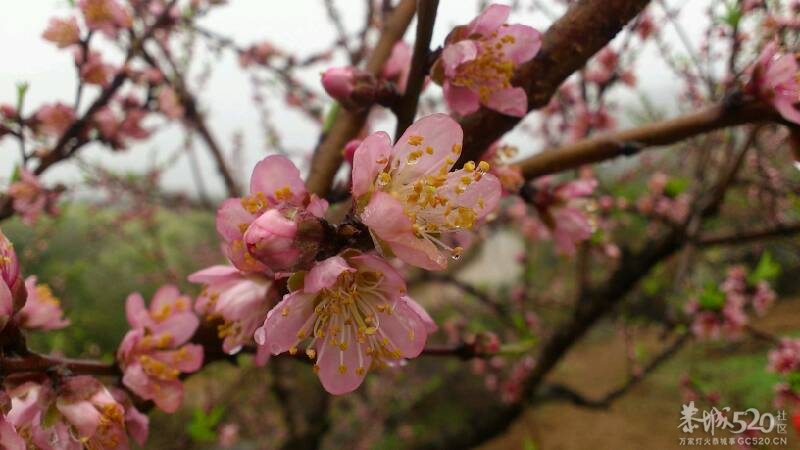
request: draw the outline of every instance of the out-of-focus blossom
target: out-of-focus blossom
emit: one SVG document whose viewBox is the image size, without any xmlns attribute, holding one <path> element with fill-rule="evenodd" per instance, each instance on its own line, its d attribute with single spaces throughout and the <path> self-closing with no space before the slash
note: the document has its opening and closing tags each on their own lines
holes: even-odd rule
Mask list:
<svg viewBox="0 0 800 450">
<path fill-rule="evenodd" d="M 16 314 L 16 320 L 21 328 L 33 330 L 50 330 L 63 328 L 69 325 L 70 321 L 63 317 L 63 312 L 60 301 L 53 294 L 49 286 L 45 284 L 36 284 L 37 276 L 30 276 L 25 279 L 25 283 L 27 294 L 27 299 L 24 307 Z"/>
<path fill-rule="evenodd" d="M 19 305 L 20 299 L 24 294 L 24 283 L 21 278 L 18 259 L 12 244 L 0 230 L 0 331 L 4 328 L 10 319 L 15 309 L 15 305 Z"/>
<path fill-rule="evenodd" d="M 160 111 L 167 117 L 173 119 L 179 119 L 183 117 L 185 113 L 185 111 L 175 90 L 166 86 L 161 88 L 158 97 L 158 103 Z"/>
<path fill-rule="evenodd" d="M 786 120 L 800 124 L 800 110 L 796 106 L 800 99 L 800 68 L 794 54 L 790 52 L 784 53 L 779 53 L 779 45 L 775 40 L 765 46 L 752 70 L 751 87 L 766 101 L 770 102 L 774 107 Z"/>
<path fill-rule="evenodd" d="M 223 321 L 218 330 L 219 337 L 223 339 L 223 350 L 229 354 L 236 354 L 246 345 L 254 344 L 254 331 L 262 325 L 270 308 L 277 304 L 278 294 L 270 278 L 256 273 L 244 274 L 232 266 L 213 266 L 191 274 L 188 278 L 190 282 L 203 284 L 204 288 L 195 305 L 197 312 L 209 318 L 220 317 Z M 256 360 L 259 365 L 263 365 L 269 357 L 269 353 L 265 346 L 258 345 Z"/>
<path fill-rule="evenodd" d="M 52 18 L 42 35 L 42 38 L 53 43 L 59 48 L 65 48 L 80 42 L 80 30 L 76 18 L 72 17 L 66 19 Z"/>
<path fill-rule="evenodd" d="M 57 103 L 42 106 L 36 113 L 36 118 L 40 130 L 46 134 L 57 137 L 62 135 L 72 124 L 75 120 L 75 114 L 72 108 L 62 103 L 58 102 Z"/>
<path fill-rule="evenodd" d="M 436 329 L 435 323 L 420 305 L 406 295 L 406 285 L 400 274 L 381 258 L 353 251 L 318 262 L 304 277 L 302 287 L 289 294 L 274 308 L 270 311 L 264 324 L 256 333 L 256 341 L 268 347 L 271 353 L 276 355 L 285 352 L 296 354 L 302 346 L 306 355 L 315 362 L 314 369 L 326 390 L 335 395 L 345 394 L 358 388 L 370 368 L 398 362 L 405 358 L 414 358 L 422 352 L 428 335 Z"/>
<path fill-rule="evenodd" d="M 456 27 L 447 38 L 443 51 L 432 72 L 432 79 L 443 85 L 445 99 L 450 108 L 460 115 L 466 115 L 476 111 L 481 105 L 504 114 L 521 117 L 527 113 L 527 96 L 523 88 L 511 86 L 511 79 L 517 66 L 533 58 L 541 46 L 540 32 L 531 27 L 518 24 L 504 24 L 510 13 L 510 6 L 493 4 L 488 7 L 468 25 Z"/>
<path fill-rule="evenodd" d="M 497 177 L 501 184 L 505 193 L 515 193 L 521 188 L 525 181 L 520 168 L 509 164 L 508 161 L 516 155 L 519 150 L 515 147 L 507 145 L 502 145 L 498 142 L 494 142 L 484 154 L 481 159 L 489 163 L 490 167 L 489 173 Z"/>
<path fill-rule="evenodd" d="M 182 402 L 183 396 L 183 385 L 179 378 L 181 373 L 193 373 L 201 367 L 203 359 L 203 350 L 201 346 L 187 343 L 199 325 L 199 320 L 192 310 L 191 298 L 181 295 L 176 286 L 168 285 L 160 288 L 155 294 L 149 308 L 145 308 L 144 299 L 137 293 L 131 294 L 126 301 L 126 317 L 132 329 L 126 334 L 117 352 L 117 358 L 124 373 L 123 384 L 141 398 L 154 401 L 159 408 L 167 412 L 175 412 Z"/>
<path fill-rule="evenodd" d="M 85 83 L 92 85 L 104 86 L 108 84 L 110 78 L 115 71 L 114 67 L 104 62 L 100 53 L 95 51 L 89 51 L 87 56 L 82 50 L 76 51 L 76 62 L 81 68 L 80 72 L 81 78 Z"/>
<path fill-rule="evenodd" d="M 409 45 L 402 41 L 398 41 L 393 48 L 389 58 L 386 62 L 381 73 L 383 78 L 394 83 L 397 87 L 398 92 L 402 94 L 405 92 L 411 65 L 412 51 Z"/>
<path fill-rule="evenodd" d="M 11 400 L 7 393 L 4 390 L 0 392 L 0 448 L 8 450 L 26 450 L 26 444 L 24 440 L 17 432 L 13 424 L 7 419 L 7 415 L 11 407 Z"/>
<path fill-rule="evenodd" d="M 54 216 L 59 212 L 57 201 L 60 194 L 58 190 L 49 190 L 44 188 L 39 181 L 37 177 L 26 169 L 20 170 L 20 180 L 14 182 L 9 186 L 8 193 L 12 200 L 12 206 L 16 212 L 20 214 L 24 223 L 33 225 L 43 211 Z"/>
<path fill-rule="evenodd" d="M 770 351 L 768 355 L 768 369 L 773 372 L 781 374 L 786 374 L 794 372 L 800 372 L 800 339 L 796 338 L 784 338 L 779 343 L 776 348 Z"/>
<path fill-rule="evenodd" d="M 12 406 L 7 418 L 34 448 L 49 450 L 112 449 L 125 450 L 129 448 L 126 430 L 125 409 L 97 379 L 86 375 L 64 378 L 57 388 L 52 387 L 47 379 L 41 383 L 29 382 L 6 388 L 12 399 Z"/>
<path fill-rule="evenodd" d="M 534 184 L 534 189 L 530 201 L 536 210 L 539 222 L 531 222 L 525 212 L 525 204 L 520 202 L 519 211 L 511 211 L 512 217 L 523 222 L 523 232 L 533 239 L 552 239 L 558 252 L 563 254 L 572 255 L 576 250 L 576 244 L 586 240 L 592 235 L 594 227 L 583 205 L 582 199 L 591 195 L 597 184 L 594 178 L 581 179 L 557 184 L 552 177 L 544 177 L 537 180 Z"/>
<path fill-rule="evenodd" d="M 459 257 L 463 250 L 459 247 L 452 248 L 442 241 L 442 237 L 452 232 L 471 229 L 497 207 L 501 192 L 500 181 L 488 172 L 490 164 L 469 162 L 460 170 L 450 171 L 460 154 L 463 135 L 461 127 L 449 115 L 435 114 L 420 119 L 409 127 L 393 147 L 387 133 L 377 132 L 366 138 L 355 152 L 352 175 L 352 191 L 356 204 L 356 211 L 361 221 L 370 228 L 378 248 L 391 252 L 408 264 L 431 270 L 441 270 L 447 266 L 448 256 Z"/>
<path fill-rule="evenodd" d="M 84 17 L 84 21 L 90 30 L 99 30 L 109 36 L 115 36 L 120 28 L 130 28 L 132 24 L 132 17 L 129 11 L 121 4 L 116 0 L 79 0 L 79 7 Z"/>
<path fill-rule="evenodd" d="M 269 42 L 262 42 L 253 45 L 239 54 L 239 62 L 242 67 L 247 67 L 254 64 L 263 65 L 267 64 L 272 57 L 275 56 L 281 55 L 281 52 Z"/>
<path fill-rule="evenodd" d="M 280 155 L 272 155 L 259 162 L 254 169 L 251 179 L 249 197 L 227 199 L 217 213 L 217 230 L 224 241 L 223 250 L 233 265 L 244 272 L 290 271 L 309 264 L 313 261 L 320 238 L 320 225 L 317 219 L 322 217 L 327 209 L 326 201 L 308 193 L 298 170 L 288 158 Z M 272 212 L 268 218 L 258 220 L 265 214 L 273 210 L 279 211 L 284 219 L 294 224 L 282 223 L 283 227 L 275 227 L 277 217 Z M 285 228 L 295 230 L 289 246 Z"/>
</svg>

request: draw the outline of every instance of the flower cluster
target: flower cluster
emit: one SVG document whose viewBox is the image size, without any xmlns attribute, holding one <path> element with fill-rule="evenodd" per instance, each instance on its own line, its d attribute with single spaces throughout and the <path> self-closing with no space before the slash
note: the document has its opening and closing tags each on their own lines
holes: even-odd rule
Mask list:
<svg viewBox="0 0 800 450">
<path fill-rule="evenodd" d="M 781 375 L 782 381 L 775 387 L 776 395 L 776 407 L 781 407 L 788 406 L 794 409 L 800 408 L 800 339 L 794 338 L 784 338 L 777 345 L 768 355 L 768 370 Z"/>
<path fill-rule="evenodd" d="M 570 255 L 575 253 L 577 244 L 590 238 L 594 230 L 594 225 L 587 211 L 585 198 L 591 195 L 597 184 L 595 178 L 583 178 L 558 184 L 552 177 L 544 177 L 535 181 L 526 200 L 518 197 L 508 210 L 509 217 L 518 224 L 524 235 L 533 240 L 552 239 L 558 253 Z M 532 205 L 537 215 L 528 215 L 528 204 Z"/>
<path fill-rule="evenodd" d="M 684 306 L 684 311 L 691 319 L 691 329 L 694 335 L 702 339 L 719 339 L 723 336 L 730 339 L 740 338 L 749 320 L 749 310 L 753 311 L 759 316 L 764 315 L 777 298 L 767 279 L 760 279 L 752 274 L 749 276 L 746 268 L 742 266 L 729 267 L 726 279 L 718 286 L 709 285 L 697 296 L 689 299 Z"/>
<path fill-rule="evenodd" d="M 751 69 L 751 79 L 748 88 L 765 101 L 770 103 L 781 116 L 788 121 L 800 124 L 800 110 L 795 106 L 800 100 L 800 69 L 795 54 L 789 52 L 781 53 L 777 42 L 773 41 L 764 47 L 755 64 Z"/>
</svg>

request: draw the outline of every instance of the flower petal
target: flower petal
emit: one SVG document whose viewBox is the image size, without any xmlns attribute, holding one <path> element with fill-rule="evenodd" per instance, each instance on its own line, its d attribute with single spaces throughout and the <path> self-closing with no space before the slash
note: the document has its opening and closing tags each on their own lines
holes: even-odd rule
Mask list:
<svg viewBox="0 0 800 450">
<path fill-rule="evenodd" d="M 478 47 L 475 41 L 468 39 L 462 40 L 450 45 L 446 45 L 441 55 L 444 70 L 447 77 L 453 77 L 456 73 L 458 66 L 466 62 L 474 60 L 478 54 Z"/>
<path fill-rule="evenodd" d="M 308 293 L 316 293 L 323 289 L 333 286 L 340 275 L 344 272 L 353 272 L 356 270 L 349 266 L 345 259 L 340 256 L 335 256 L 316 263 L 305 277 L 303 292 Z"/>
<path fill-rule="evenodd" d="M 296 291 L 285 296 L 268 314 L 263 326 L 255 333 L 255 340 L 260 345 L 267 345 L 271 353 L 276 355 L 287 351 L 298 342 L 298 333 L 314 312 L 314 304 L 315 295 Z"/>
<path fill-rule="evenodd" d="M 489 36 L 501 26 L 507 19 L 511 11 L 510 7 L 506 5 L 492 4 L 482 11 L 468 26 L 469 34 L 477 33 L 483 36 Z"/>
<path fill-rule="evenodd" d="M 384 132 L 377 132 L 370 135 L 360 143 L 354 154 L 352 173 L 352 195 L 357 198 L 369 192 L 372 188 L 376 178 L 381 171 L 386 167 L 392 149 L 391 144 L 391 140 L 388 134 Z"/>
<path fill-rule="evenodd" d="M 325 390 L 334 395 L 342 395 L 353 391 L 360 386 L 371 364 L 372 359 L 357 342 L 353 341 L 343 350 L 332 341 L 329 336 L 317 350 L 319 356 L 317 362 L 319 369 L 318 375 Z"/>
<path fill-rule="evenodd" d="M 454 85 L 448 81 L 444 85 L 444 97 L 450 109 L 460 116 L 465 116 L 473 113 L 480 108 L 480 98 L 477 92 L 465 87 Z"/>
<path fill-rule="evenodd" d="M 251 177 L 250 192 L 253 193 L 261 192 L 273 200 L 276 200 L 276 191 L 289 187 L 292 197 L 288 200 L 290 204 L 300 205 L 304 199 L 307 192 L 305 185 L 296 166 L 286 157 L 282 155 L 271 155 L 260 161 L 255 167 Z"/>
<path fill-rule="evenodd" d="M 528 101 L 526 92 L 523 88 L 517 87 L 511 87 L 493 92 L 489 97 L 486 106 L 491 109 L 504 114 L 515 117 L 524 117 L 527 113 Z"/>
<path fill-rule="evenodd" d="M 513 37 L 513 42 L 508 43 L 503 46 L 503 51 L 507 57 L 511 59 L 514 64 L 522 64 L 533 58 L 538 52 L 541 46 L 541 33 L 537 30 L 529 26 L 520 24 L 511 24 L 500 28 L 498 35 L 494 40 L 500 40 L 505 36 L 509 35 Z"/>
<path fill-rule="evenodd" d="M 392 183 L 402 183 L 409 180 L 414 180 L 433 169 L 438 169 L 444 164 L 447 170 L 454 164 L 460 154 L 463 137 L 463 132 L 460 125 L 448 115 L 439 113 L 421 118 L 411 125 L 403 134 L 397 142 L 394 147 L 390 164 L 395 179 Z M 445 164 L 450 161 L 449 165 Z"/>
</svg>

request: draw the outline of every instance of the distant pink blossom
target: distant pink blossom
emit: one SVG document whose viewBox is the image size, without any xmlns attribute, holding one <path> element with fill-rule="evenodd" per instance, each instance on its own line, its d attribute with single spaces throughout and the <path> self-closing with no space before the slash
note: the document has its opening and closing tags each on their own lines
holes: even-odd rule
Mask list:
<svg viewBox="0 0 800 450">
<path fill-rule="evenodd" d="M 772 41 L 765 46 L 752 70 L 752 85 L 764 100 L 770 102 L 783 118 L 800 125 L 800 109 L 796 106 L 800 101 L 800 68 L 794 54 L 790 52 L 780 53 L 777 41 Z"/>
<path fill-rule="evenodd" d="M 67 19 L 52 18 L 42 36 L 42 38 L 53 43 L 59 48 L 65 48 L 80 42 L 80 30 L 77 21 L 75 17 L 71 17 Z"/>
<path fill-rule="evenodd" d="M 511 86 L 511 79 L 517 66 L 533 58 L 541 46 L 541 34 L 532 27 L 518 24 L 504 24 L 510 13 L 510 6 L 494 4 L 488 7 L 468 25 L 455 28 L 447 38 L 441 57 L 434 69 L 433 79 L 443 84 L 445 100 L 450 108 L 462 116 L 475 112 L 481 105 L 504 114 L 522 118 L 527 112 L 527 96 L 523 88 Z"/>
<path fill-rule="evenodd" d="M 783 338 L 778 344 L 776 348 L 770 351 L 768 355 L 768 369 L 773 372 L 781 374 L 786 374 L 796 372 L 800 372 L 800 339 L 796 338 Z"/>
<path fill-rule="evenodd" d="M 401 40 L 396 43 L 393 48 L 389 58 L 384 65 L 381 75 L 386 79 L 395 83 L 399 93 L 405 92 L 406 87 L 411 65 L 412 50 L 408 44 Z"/>
<path fill-rule="evenodd" d="M 62 135 L 72 124 L 75 120 L 75 114 L 72 108 L 60 102 L 55 103 L 42 106 L 36 113 L 36 119 L 42 132 L 49 135 L 58 137 Z"/>
<path fill-rule="evenodd" d="M 314 239 L 302 240 L 304 232 L 317 232 L 314 222 L 323 216 L 328 206 L 326 201 L 308 193 L 298 170 L 288 158 L 280 155 L 273 155 L 265 158 L 256 165 L 251 176 L 250 196 L 228 199 L 220 207 L 217 214 L 217 230 L 223 241 L 223 251 L 234 266 L 245 272 L 264 272 L 285 271 L 311 262 L 316 253 L 309 245 L 319 245 Z M 295 225 L 283 224 L 283 228 L 277 226 L 276 213 L 259 220 L 265 214 L 273 210 L 282 211 L 284 219 L 291 216 Z M 286 239 L 286 233 L 294 233 L 291 246 Z M 259 239 L 266 239 L 262 244 Z"/>
<path fill-rule="evenodd" d="M 40 383 L 28 382 L 9 388 L 8 391 L 12 399 L 12 406 L 8 416 L 9 422 L 36 448 L 46 450 L 79 450 L 83 448 L 96 449 L 113 449 L 125 450 L 129 448 L 126 430 L 126 412 L 124 407 L 112 396 L 111 392 L 96 379 L 90 376 L 84 375 L 64 378 L 55 389 L 47 379 Z"/>
<path fill-rule="evenodd" d="M 198 313 L 210 318 L 221 317 L 224 323 L 218 329 L 219 337 L 223 339 L 223 350 L 229 354 L 238 353 L 244 346 L 254 344 L 254 331 L 263 324 L 268 312 L 277 302 L 278 293 L 270 278 L 256 273 L 244 274 L 232 266 L 221 266 L 217 265 L 191 274 L 188 278 L 190 282 L 203 284 L 204 288 L 196 303 L 195 307 Z M 256 359 L 259 365 L 265 364 L 270 354 L 264 345 L 258 345 Z"/>
<path fill-rule="evenodd" d="M 199 325 L 199 320 L 193 311 L 191 298 L 181 295 L 176 286 L 168 285 L 160 288 L 155 294 L 149 308 L 145 307 L 144 301 L 139 293 L 130 294 L 126 303 L 126 316 L 132 329 L 125 336 L 117 352 L 117 358 L 124 373 L 123 384 L 141 398 L 154 401 L 157 406 L 166 412 L 175 412 L 181 404 L 183 397 L 183 385 L 179 377 L 181 373 L 191 373 L 200 369 L 203 359 L 203 348 L 199 345 L 187 343 Z"/>
<path fill-rule="evenodd" d="M 0 331 L 4 328 L 10 319 L 14 311 L 15 300 L 20 296 L 19 292 L 25 287 L 22 280 L 21 281 L 19 263 L 13 245 L 0 229 Z"/>
<path fill-rule="evenodd" d="M 63 312 L 60 301 L 53 294 L 49 286 L 45 284 L 36 284 L 37 276 L 30 276 L 26 278 L 25 283 L 27 294 L 27 299 L 24 306 L 17 314 L 15 319 L 21 328 L 32 330 L 41 330 L 45 331 L 63 328 L 69 325 L 70 321 L 63 317 Z"/>
<path fill-rule="evenodd" d="M 509 164 L 508 160 L 514 157 L 518 151 L 516 147 L 506 145 L 502 145 L 498 142 L 494 142 L 483 155 L 481 159 L 488 162 L 490 165 L 489 173 L 497 177 L 503 188 L 504 193 L 516 193 L 521 188 L 525 181 L 520 168 Z"/>
<path fill-rule="evenodd" d="M 121 4 L 116 0 L 79 0 L 79 7 L 84 17 L 84 21 L 90 30 L 99 30 L 109 36 L 115 36 L 120 28 L 130 28 L 132 25 L 132 17 L 129 11 Z"/>
<path fill-rule="evenodd" d="M 545 226 L 540 237 L 552 239 L 558 252 L 563 254 L 572 255 L 576 250 L 576 244 L 590 238 L 594 229 L 589 217 L 581 205 L 582 199 L 591 195 L 597 185 L 595 178 L 581 179 L 557 184 L 552 177 L 544 177 L 539 179 L 534 183 L 535 191 L 531 200 L 541 222 Z"/>
<path fill-rule="evenodd" d="M 158 97 L 158 103 L 160 111 L 167 117 L 171 119 L 179 119 L 183 117 L 185 113 L 185 110 L 182 105 L 179 97 L 175 90 L 166 86 L 161 88 Z"/>
<path fill-rule="evenodd" d="M 76 62 L 80 67 L 80 75 L 82 80 L 86 83 L 91 85 L 106 86 L 115 70 L 114 67 L 104 62 L 100 53 L 95 51 L 90 50 L 86 56 L 82 50 L 78 50 L 75 57 Z"/>
<path fill-rule="evenodd" d="M 400 274 L 381 258 L 355 251 L 318 262 L 304 277 L 302 287 L 286 295 L 282 301 L 270 311 L 264 324 L 256 333 L 256 342 L 268 347 L 272 354 L 288 353 L 296 354 L 302 346 L 306 355 L 315 362 L 314 369 L 326 390 L 336 396 L 356 390 L 371 367 L 380 367 L 418 356 L 423 350 L 428 334 L 436 329 L 435 323 L 420 305 L 406 295 L 406 285 Z"/>
<path fill-rule="evenodd" d="M 460 154 L 463 136 L 462 128 L 450 117 L 444 114 L 435 114 L 423 118 L 411 125 L 392 147 L 388 134 L 381 132 L 374 133 L 363 140 L 355 153 L 352 174 L 352 191 L 356 204 L 356 211 L 361 221 L 370 228 L 377 248 L 389 251 L 408 264 L 431 270 L 442 270 L 448 265 L 448 256 L 459 257 L 463 249 L 459 247 L 452 248 L 442 241 L 442 237 L 457 231 L 469 230 L 497 208 L 501 192 L 500 181 L 488 172 L 490 164 L 469 162 L 460 170 L 450 171 Z"/>
<path fill-rule="evenodd" d="M 29 225 L 35 223 L 41 213 L 45 212 L 51 215 L 57 215 L 59 211 L 57 202 L 59 195 L 58 191 L 45 189 L 39 181 L 37 177 L 26 169 L 20 170 L 20 180 L 14 182 L 9 186 L 8 193 L 12 200 L 12 206 L 17 213 L 21 216 L 23 222 Z"/>
</svg>

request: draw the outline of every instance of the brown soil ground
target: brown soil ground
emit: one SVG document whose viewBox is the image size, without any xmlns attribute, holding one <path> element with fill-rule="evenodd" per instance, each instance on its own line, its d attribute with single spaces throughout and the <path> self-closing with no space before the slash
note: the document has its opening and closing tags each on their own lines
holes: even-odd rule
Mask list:
<svg viewBox="0 0 800 450">
<path fill-rule="evenodd" d="M 685 367 L 694 364 L 713 364 L 713 358 L 697 362 L 699 344 L 692 343 L 671 361 L 660 367 L 646 379 L 617 401 L 607 410 L 592 410 L 565 403 L 549 403 L 530 410 L 503 436 L 481 447 L 480 450 L 529 450 L 624 450 L 690 448 L 703 449 L 734 448 L 738 446 L 679 446 L 679 437 L 688 437 L 678 429 L 680 408 L 683 402 L 679 389 L 677 376 Z M 591 336 L 578 346 L 556 369 L 551 379 L 571 386 L 588 396 L 599 397 L 622 383 L 625 378 L 627 364 L 623 336 L 608 332 L 605 336 Z M 800 329 L 800 300 L 777 304 L 765 319 L 754 322 L 757 327 L 777 334 L 786 333 L 796 334 Z M 788 435 L 778 435 L 774 432 L 768 436 L 788 436 L 788 445 L 769 448 L 792 449 L 800 448 L 800 441 L 790 425 Z M 656 334 L 643 330 L 637 338 L 647 343 L 647 348 L 658 349 Z M 763 352 L 765 348 L 761 346 L 752 350 Z M 720 437 L 733 435 L 717 432 Z M 697 405 L 701 411 L 707 408 Z"/>
</svg>

